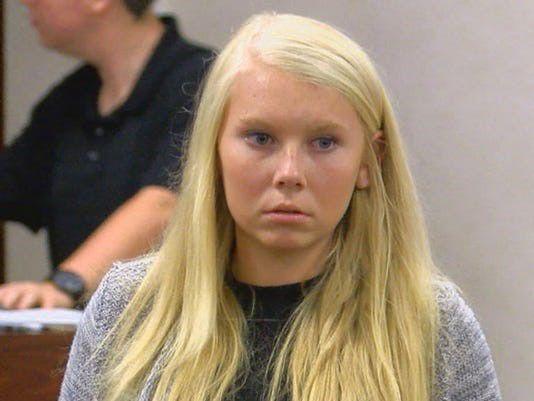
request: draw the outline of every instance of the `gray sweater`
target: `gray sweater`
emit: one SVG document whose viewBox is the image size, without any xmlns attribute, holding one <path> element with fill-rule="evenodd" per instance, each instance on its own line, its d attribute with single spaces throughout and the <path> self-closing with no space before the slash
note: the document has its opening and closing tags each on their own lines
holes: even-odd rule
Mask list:
<svg viewBox="0 0 534 401">
<path fill-rule="evenodd" d="M 433 401 L 497 401 L 502 399 L 500 393 L 498 382 L 490 351 L 484 335 L 473 312 L 451 283 L 439 287 L 438 298 L 441 314 L 441 328 L 437 350 L 437 394 Z M 99 376 L 108 350 L 104 348 L 95 353 L 96 347 L 113 325 L 119 315 L 124 309 L 135 290 L 145 275 L 151 259 L 143 258 L 115 264 L 106 275 L 86 308 L 74 339 L 61 390 L 60 401 L 80 401 L 97 400 L 101 398 L 98 393 Z M 142 401 L 152 400 L 152 392 L 157 381 L 157 375 L 151 372 L 137 400 Z"/>
</svg>

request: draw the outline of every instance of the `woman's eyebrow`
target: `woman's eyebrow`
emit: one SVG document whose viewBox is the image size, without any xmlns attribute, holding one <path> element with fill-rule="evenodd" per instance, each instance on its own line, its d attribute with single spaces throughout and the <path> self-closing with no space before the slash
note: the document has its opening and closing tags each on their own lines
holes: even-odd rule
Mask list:
<svg viewBox="0 0 534 401">
<path fill-rule="evenodd" d="M 347 130 L 344 126 L 339 124 L 332 121 L 327 121 L 323 122 L 319 122 L 310 126 L 310 130 L 317 132 L 325 133 L 338 131 L 341 130 Z"/>
<path fill-rule="evenodd" d="M 245 126 L 252 126 L 257 128 L 261 128 L 268 129 L 274 128 L 273 124 L 264 119 L 253 117 L 249 117 L 243 116 L 245 117 L 240 117 L 238 120 L 240 125 Z"/>
<path fill-rule="evenodd" d="M 347 128 L 340 124 L 330 120 L 318 120 L 316 121 L 312 121 L 307 124 L 307 130 L 315 133 L 334 132 L 340 130 L 346 130 Z M 240 125 L 245 126 L 252 126 L 257 128 L 268 129 L 274 129 L 275 125 L 264 119 L 255 117 L 247 117 L 245 116 L 238 119 Z"/>
</svg>

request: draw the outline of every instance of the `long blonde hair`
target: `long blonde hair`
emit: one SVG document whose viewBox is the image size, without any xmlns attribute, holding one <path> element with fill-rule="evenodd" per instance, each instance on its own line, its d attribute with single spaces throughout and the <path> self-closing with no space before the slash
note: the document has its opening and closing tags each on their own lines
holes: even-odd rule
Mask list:
<svg viewBox="0 0 534 401">
<path fill-rule="evenodd" d="M 250 18 L 234 36 L 212 65 L 204 84 L 188 146 L 178 204 L 175 214 L 154 261 L 115 327 L 103 384 L 106 401 L 133 399 L 146 384 L 149 374 L 154 381 L 153 396 L 155 400 L 218 401 L 229 398 L 238 388 L 247 370 L 246 324 L 242 309 L 225 281 L 234 239 L 234 224 L 227 207 L 220 177 L 216 144 L 231 86 L 237 73 L 247 58 L 251 57 L 315 83 L 338 89 L 353 106 L 366 132 L 366 159 L 370 169 L 370 188 L 355 191 L 348 208 L 335 231 L 333 244 L 322 277 L 306 295 L 286 326 L 270 364 L 271 383 L 266 393 L 270 401 L 280 399 L 285 393 L 292 401 L 351 401 L 358 400 L 417 401 L 430 400 L 433 390 L 435 350 L 439 325 L 439 312 L 435 296 L 435 283 L 445 279 L 433 263 L 418 199 L 390 102 L 370 59 L 362 49 L 345 35 L 327 25 L 311 19 L 292 15 L 261 14 Z M 383 132 L 386 144 L 381 164 L 370 139 L 371 134 L 379 130 Z"/>
</svg>

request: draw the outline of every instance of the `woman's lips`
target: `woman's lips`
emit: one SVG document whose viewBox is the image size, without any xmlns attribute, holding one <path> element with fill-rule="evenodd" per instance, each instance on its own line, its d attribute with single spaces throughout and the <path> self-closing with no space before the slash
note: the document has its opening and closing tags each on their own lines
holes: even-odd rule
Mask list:
<svg viewBox="0 0 534 401">
<path fill-rule="evenodd" d="M 287 211 L 273 210 L 264 213 L 264 216 L 270 221 L 280 223 L 301 223 L 306 221 L 311 217 L 305 213 L 294 211 Z"/>
</svg>

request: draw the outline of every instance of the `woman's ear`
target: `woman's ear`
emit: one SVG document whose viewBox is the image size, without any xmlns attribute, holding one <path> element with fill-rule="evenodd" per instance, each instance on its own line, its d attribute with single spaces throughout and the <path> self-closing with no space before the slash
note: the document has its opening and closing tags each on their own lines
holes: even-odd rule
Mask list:
<svg viewBox="0 0 534 401">
<path fill-rule="evenodd" d="M 100 14 L 110 8 L 114 0 L 83 0 L 86 6 L 86 7 L 91 13 L 96 14 Z"/>
<path fill-rule="evenodd" d="M 381 165 L 384 159 L 385 155 L 385 151 L 386 143 L 384 139 L 383 131 L 376 131 L 373 135 L 371 140 L 373 149 L 378 159 L 378 163 Z M 366 189 L 369 185 L 369 168 L 368 163 L 362 162 L 358 174 L 356 182 L 356 189 Z"/>
<path fill-rule="evenodd" d="M 382 165 L 384 158 L 385 160 L 386 150 L 386 145 L 387 145 L 386 141 L 384 137 L 383 131 L 379 131 L 375 132 L 372 138 L 372 145 L 375 153 L 378 159 L 379 164 Z"/>
</svg>

